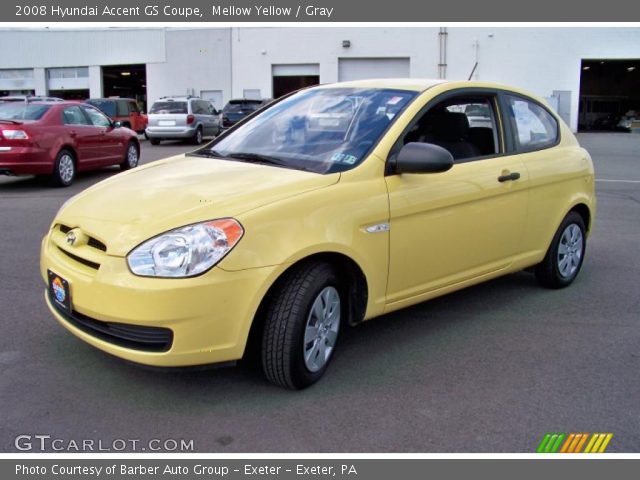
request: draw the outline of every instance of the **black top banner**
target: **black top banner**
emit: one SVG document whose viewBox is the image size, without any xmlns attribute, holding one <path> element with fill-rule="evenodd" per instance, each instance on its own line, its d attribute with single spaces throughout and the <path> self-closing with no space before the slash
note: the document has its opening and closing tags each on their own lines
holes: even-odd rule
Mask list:
<svg viewBox="0 0 640 480">
<path fill-rule="evenodd" d="M 506 0 L 476 0 L 432 1 L 400 0 L 387 1 L 375 0 L 227 0 L 169 0 L 158 2 L 147 0 L 66 1 L 34 0 L 17 0 L 0 4 L 0 22 L 159 22 L 164 23 L 203 22 L 430 22 L 640 22 L 640 3 L 623 0 L 594 1 L 544 0 L 528 1 Z"/>
</svg>

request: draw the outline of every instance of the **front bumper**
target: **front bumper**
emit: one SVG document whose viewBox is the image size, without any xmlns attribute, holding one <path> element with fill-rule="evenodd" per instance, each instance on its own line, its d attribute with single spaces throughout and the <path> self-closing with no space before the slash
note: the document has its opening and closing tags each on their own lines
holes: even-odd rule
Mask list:
<svg viewBox="0 0 640 480">
<path fill-rule="evenodd" d="M 145 132 L 148 138 L 167 139 L 189 139 L 194 137 L 196 133 L 197 125 L 185 127 L 158 127 L 154 126 L 152 127 L 147 126 Z"/>
<path fill-rule="evenodd" d="M 242 357 L 253 318 L 270 282 L 275 267 L 268 267 L 229 272 L 216 267 L 201 276 L 183 279 L 146 278 L 133 275 L 128 269 L 125 258 L 111 256 L 102 252 L 89 252 L 87 245 L 76 248 L 66 246 L 54 228 L 43 240 L 41 250 L 41 273 L 46 283 L 49 269 L 68 281 L 74 318 L 64 313 L 51 301 L 47 291 L 45 295 L 48 307 L 59 323 L 82 340 L 106 352 L 133 362 L 160 367 L 188 366 L 233 361 Z M 134 343 L 123 343 L 106 334 L 101 334 L 77 322 L 78 318 L 97 323 L 98 327 L 115 326 L 118 331 L 137 336 L 141 332 L 170 331 L 170 340 L 163 352 L 161 348 L 143 349 Z M 87 262 L 77 261 L 92 258 Z"/>
</svg>

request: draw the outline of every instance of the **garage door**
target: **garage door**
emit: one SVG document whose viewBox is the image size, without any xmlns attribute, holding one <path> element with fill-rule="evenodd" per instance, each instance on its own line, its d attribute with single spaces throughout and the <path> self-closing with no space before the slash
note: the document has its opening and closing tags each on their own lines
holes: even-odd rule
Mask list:
<svg viewBox="0 0 640 480">
<path fill-rule="evenodd" d="M 340 81 L 347 81 L 374 78 L 405 78 L 410 76 L 410 58 L 341 58 L 339 61 L 339 72 L 338 76 Z"/>
</svg>

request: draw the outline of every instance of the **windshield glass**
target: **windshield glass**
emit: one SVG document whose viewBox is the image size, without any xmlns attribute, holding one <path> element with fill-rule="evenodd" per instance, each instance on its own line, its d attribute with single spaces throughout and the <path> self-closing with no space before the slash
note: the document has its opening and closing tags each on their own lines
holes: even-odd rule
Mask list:
<svg viewBox="0 0 640 480">
<path fill-rule="evenodd" d="M 88 100 L 87 103 L 96 107 L 106 114 L 108 116 L 112 117 L 116 116 L 116 105 L 114 101 L 106 100 Z"/>
<path fill-rule="evenodd" d="M 148 113 L 152 114 L 184 114 L 188 113 L 187 108 L 187 102 L 179 101 L 168 101 L 164 102 L 155 102 Z"/>
<path fill-rule="evenodd" d="M 329 173 L 347 170 L 359 164 L 402 109 L 416 96 L 416 92 L 384 89 L 324 88 L 300 92 L 276 104 L 226 136 L 210 144 L 211 153 L 224 157 L 249 158 L 259 161 L 258 157 L 277 161 L 279 165 L 322 173 Z"/>
<path fill-rule="evenodd" d="M 51 107 L 47 105 L 30 104 L 11 102 L 0 104 L 0 119 L 9 120 L 39 120 L 46 112 Z"/>
</svg>

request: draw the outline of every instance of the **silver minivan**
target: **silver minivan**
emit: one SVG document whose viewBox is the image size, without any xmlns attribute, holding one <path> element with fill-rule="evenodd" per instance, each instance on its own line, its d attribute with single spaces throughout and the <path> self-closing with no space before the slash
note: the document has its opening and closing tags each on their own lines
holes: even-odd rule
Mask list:
<svg viewBox="0 0 640 480">
<path fill-rule="evenodd" d="M 210 102 L 194 96 L 175 96 L 173 97 L 163 97 L 153 103 L 148 114 L 148 124 L 145 131 L 146 136 L 152 145 L 158 145 L 161 140 L 178 139 L 190 140 L 193 144 L 201 144 L 205 136 L 217 136 L 220 132 L 220 124 L 219 113 Z"/>
</svg>

